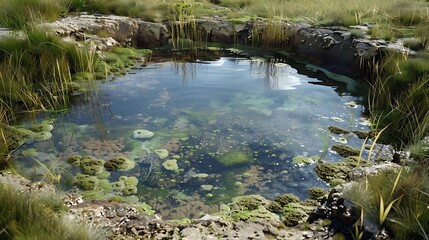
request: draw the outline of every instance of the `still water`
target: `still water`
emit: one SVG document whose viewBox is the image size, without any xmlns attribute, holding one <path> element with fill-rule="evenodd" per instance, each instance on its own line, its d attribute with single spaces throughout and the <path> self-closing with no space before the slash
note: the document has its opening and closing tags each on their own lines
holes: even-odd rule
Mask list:
<svg viewBox="0 0 429 240">
<path fill-rule="evenodd" d="M 208 213 L 216 211 L 219 203 L 228 203 L 233 196 L 248 194 L 260 194 L 271 199 L 279 194 L 294 193 L 302 199 L 306 198 L 306 192 L 309 187 L 327 187 L 313 172 L 315 163 L 326 147 L 327 128 L 331 125 L 357 130 L 367 129 L 366 121 L 361 116 L 362 107 L 358 104 L 365 98 L 358 94 L 364 92 L 357 83 L 341 76 L 338 81 L 324 77 L 323 81 L 317 78 L 302 74 L 286 63 L 235 57 L 222 57 L 215 61 L 182 63 L 174 62 L 153 63 L 133 71 L 125 76 L 99 83 L 96 89 L 89 94 L 78 96 L 70 111 L 52 118 L 53 126 L 51 139 L 26 144 L 14 154 L 15 167 L 34 178 L 51 174 L 61 175 L 61 185 L 66 191 L 76 187 L 76 176 L 84 170 L 68 162 L 71 156 L 89 156 L 106 161 L 115 157 L 125 157 L 132 162 L 130 169 L 98 172 L 94 176 L 101 181 L 85 194 L 89 198 L 108 199 L 116 195 L 121 196 L 130 201 L 140 200 L 150 205 L 165 218 L 197 217 L 204 212 Z M 121 176 L 134 177 L 138 180 L 137 186 L 126 193 L 119 185 Z M 361 141 L 352 137 L 337 136 L 330 136 L 329 144 L 346 141 L 350 145 L 360 147 Z M 335 161 L 341 158 L 329 150 L 323 160 Z M 300 156 L 311 160 L 309 164 L 295 163 Z M 139 133 L 150 133 L 151 136 L 140 138 Z"/>
</svg>

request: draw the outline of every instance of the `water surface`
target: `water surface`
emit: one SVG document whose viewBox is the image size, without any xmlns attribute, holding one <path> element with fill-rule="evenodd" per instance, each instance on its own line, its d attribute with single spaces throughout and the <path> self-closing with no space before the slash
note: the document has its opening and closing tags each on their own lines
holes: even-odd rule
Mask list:
<svg viewBox="0 0 429 240">
<path fill-rule="evenodd" d="M 347 84 L 326 78 L 323 82 L 319 79 L 301 74 L 289 65 L 281 62 L 269 62 L 257 59 L 223 57 L 215 61 L 186 63 L 168 62 L 150 64 L 121 77 L 101 83 L 92 94 L 78 97 L 70 112 L 54 117 L 55 127 L 52 131 L 53 137 L 47 141 L 29 143 L 15 153 L 15 166 L 35 178 L 47 172 L 36 160 L 50 168 L 52 172 L 61 174 L 63 189 L 73 188 L 73 176 L 82 171 L 65 161 L 72 155 L 91 156 L 106 160 L 116 156 L 124 156 L 136 162 L 136 167 L 128 171 L 114 171 L 106 178 L 111 182 L 118 181 L 120 176 L 136 176 L 139 181 L 137 193 L 126 197 L 132 201 L 138 199 L 149 204 L 166 218 L 189 217 L 199 217 L 201 213 L 217 211 L 219 203 L 226 203 L 234 196 L 248 194 L 260 194 L 272 199 L 279 194 L 294 193 L 304 200 L 308 187 L 327 187 L 313 172 L 314 164 L 296 164 L 293 159 L 298 156 L 318 158 L 326 146 L 324 140 L 328 126 L 333 125 L 345 128 L 366 129 L 365 121 L 360 116 L 362 108 L 358 103 L 364 98 L 345 92 L 356 90 L 356 82 Z M 155 133 L 151 139 L 136 139 L 131 136 L 136 129 L 144 129 Z M 360 146 L 361 142 L 353 138 L 341 138 L 335 135 L 329 142 L 347 142 L 353 146 Z M 167 170 L 163 163 L 173 159 L 177 161 L 178 170 Z M 341 157 L 329 151 L 323 160 L 336 161 Z M 161 159 L 154 151 L 161 149 L 168 149 L 168 157 Z M 37 154 L 24 154 L 27 149 L 33 149 Z M 122 195 L 120 191 L 114 191 L 107 196 Z M 328 80 L 330 87 L 322 84 Z"/>
</svg>

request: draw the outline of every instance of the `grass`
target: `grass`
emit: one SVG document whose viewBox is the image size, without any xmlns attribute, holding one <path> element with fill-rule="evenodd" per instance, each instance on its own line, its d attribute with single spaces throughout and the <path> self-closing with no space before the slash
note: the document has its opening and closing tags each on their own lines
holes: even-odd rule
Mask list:
<svg viewBox="0 0 429 240">
<path fill-rule="evenodd" d="M 30 191 L 26 191 L 22 192 L 17 190 L 14 186 L 3 184 L 0 184 L 0 203 L 0 235 L 0 239 L 52 239 L 81 240 L 98 239 L 102 239 L 102 234 L 97 230 L 85 225 L 74 223 L 60 217 L 66 209 L 60 197 L 54 194 L 47 194 L 37 193 Z"/>
<path fill-rule="evenodd" d="M 379 225 L 380 230 L 383 227 L 393 234 L 394 239 L 426 239 L 429 228 L 429 211 L 426 209 L 429 203 L 428 180 L 427 173 L 416 169 L 412 170 L 403 168 L 396 172 L 391 170 L 385 171 L 375 176 L 370 176 L 367 179 L 355 184 L 344 193 L 343 197 L 353 202 L 363 211 L 363 215 Z"/>
<path fill-rule="evenodd" d="M 99 58 L 95 53 L 81 49 L 73 44 L 63 42 L 60 38 L 55 36 L 40 29 L 35 28 L 27 31 L 25 37 L 21 38 L 12 37 L 0 39 L 0 95 L 1 97 L 0 108 L 8 112 L 7 116 L 13 116 L 20 111 L 58 110 L 68 108 L 69 104 L 69 100 L 68 96 L 71 90 L 72 75 L 82 72 L 94 73 L 94 68 Z"/>
<path fill-rule="evenodd" d="M 416 144 L 428 134 L 429 130 L 429 100 L 428 96 L 429 70 L 429 57 L 425 55 L 412 58 L 402 54 L 394 53 L 389 53 L 385 58 L 382 65 L 379 68 L 378 75 L 375 80 L 372 88 L 370 92 L 371 104 L 371 114 L 380 118 L 380 127 L 388 127 L 381 138 L 383 142 L 391 142 L 399 149 L 407 147 L 412 144 Z"/>
</svg>

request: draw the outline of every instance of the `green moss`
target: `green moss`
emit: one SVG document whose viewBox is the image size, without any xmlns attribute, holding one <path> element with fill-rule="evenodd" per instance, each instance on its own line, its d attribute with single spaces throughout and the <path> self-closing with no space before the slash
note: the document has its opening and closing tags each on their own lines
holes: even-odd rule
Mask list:
<svg viewBox="0 0 429 240">
<path fill-rule="evenodd" d="M 0 123 L 0 133 L 2 137 L 0 137 L 0 162 L 9 157 L 9 154 L 18 148 L 23 144 L 25 143 L 28 136 L 29 136 L 28 133 L 18 130 L 18 129 L 8 125 Z"/>
<path fill-rule="evenodd" d="M 38 155 L 37 150 L 38 149 L 33 148 L 29 148 L 25 150 L 24 150 L 21 152 L 23 156 L 30 157 L 34 157 Z"/>
<path fill-rule="evenodd" d="M 104 166 L 106 170 L 110 171 L 114 170 L 125 171 L 129 170 L 135 167 L 135 162 L 128 159 L 129 158 L 123 157 L 115 157 L 105 162 Z"/>
<path fill-rule="evenodd" d="M 247 154 L 243 152 L 237 151 L 232 151 L 234 152 L 229 152 L 218 157 L 217 160 L 218 162 L 225 166 L 231 166 L 243 164 L 252 162 L 253 160 L 254 159 Z"/>
<path fill-rule="evenodd" d="M 360 149 L 354 148 L 346 145 L 334 144 L 331 149 L 334 151 L 336 151 L 339 155 L 344 157 L 355 156 L 359 156 L 360 154 Z"/>
<path fill-rule="evenodd" d="M 137 193 L 138 191 L 137 187 L 135 186 L 125 186 L 125 188 L 123 190 L 124 195 L 132 195 Z"/>
<path fill-rule="evenodd" d="M 105 200 L 106 196 L 105 195 L 102 191 L 98 190 L 90 190 L 82 192 L 82 194 L 83 198 L 87 201 L 98 200 Z"/>
<path fill-rule="evenodd" d="M 29 127 L 29 131 L 30 130 L 34 132 L 49 132 L 53 130 L 54 128 L 53 122 L 49 120 L 45 120 L 40 123 L 34 124 Z"/>
<path fill-rule="evenodd" d="M 108 201 L 113 202 L 124 203 L 126 202 L 125 198 L 124 198 L 121 196 L 115 195 L 113 196 L 109 198 L 108 197 Z"/>
<path fill-rule="evenodd" d="M 77 155 L 74 155 L 70 156 L 68 159 L 67 157 L 67 162 L 75 166 L 80 166 L 80 161 L 82 158 L 82 156 Z"/>
<path fill-rule="evenodd" d="M 333 126 L 329 126 L 328 129 L 331 133 L 340 134 L 346 134 L 350 133 L 350 131 L 342 128 L 341 127 Z"/>
<path fill-rule="evenodd" d="M 294 203 L 299 202 L 299 198 L 293 194 L 285 194 L 283 195 L 278 196 L 273 200 L 278 203 L 279 203 L 282 208 L 290 203 Z"/>
<path fill-rule="evenodd" d="M 326 197 L 328 193 L 325 189 L 319 188 L 311 188 L 308 190 L 308 194 L 310 198 L 315 200 L 319 200 L 325 197 L 325 195 Z"/>
<path fill-rule="evenodd" d="M 112 184 L 108 181 L 110 180 L 104 179 L 100 179 L 102 180 L 99 180 L 98 188 L 102 191 L 106 193 L 111 192 L 113 189 Z"/>
<path fill-rule="evenodd" d="M 145 203 L 137 203 L 139 204 L 135 204 L 134 206 L 138 212 L 143 214 L 150 215 L 154 215 L 155 213 L 155 212 L 151 207 L 151 206 Z"/>
<path fill-rule="evenodd" d="M 259 195 L 245 195 L 247 196 L 242 196 L 234 197 L 231 201 L 235 204 L 241 209 L 246 210 L 255 210 L 259 208 L 259 206 L 268 206 L 269 202 L 268 200 L 263 197 Z"/>
<path fill-rule="evenodd" d="M 80 164 L 82 171 L 84 174 L 93 175 L 98 175 L 102 173 L 105 169 L 104 168 L 105 161 L 101 159 L 97 159 L 93 157 L 89 156 L 85 156 L 80 159 Z"/>
<path fill-rule="evenodd" d="M 82 174 L 78 174 L 75 178 L 75 184 L 80 188 L 84 190 L 93 190 L 97 189 L 98 186 L 100 181 L 97 177 L 93 176 L 86 175 Z"/>
<path fill-rule="evenodd" d="M 299 155 L 292 158 L 293 162 L 301 166 L 304 165 L 309 165 L 315 162 L 312 158 L 307 157 L 305 156 Z"/>
<path fill-rule="evenodd" d="M 136 177 L 132 176 L 133 177 L 128 177 L 124 180 L 123 180 L 125 185 L 128 186 L 137 186 L 139 181 L 138 180 Z"/>
<path fill-rule="evenodd" d="M 177 160 L 175 159 L 169 159 L 171 160 L 167 160 L 162 163 L 163 168 L 170 171 L 177 172 L 179 171 L 179 168 L 177 164 Z"/>
</svg>

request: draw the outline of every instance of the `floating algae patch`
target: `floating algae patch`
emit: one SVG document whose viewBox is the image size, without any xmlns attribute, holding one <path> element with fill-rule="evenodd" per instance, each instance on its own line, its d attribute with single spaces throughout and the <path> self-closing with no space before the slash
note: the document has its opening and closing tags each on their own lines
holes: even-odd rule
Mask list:
<svg viewBox="0 0 429 240">
<path fill-rule="evenodd" d="M 281 62 L 222 57 L 214 61 L 174 62 L 155 63 L 131 70 L 130 74 L 94 84 L 98 89 L 75 96 L 69 112 L 43 118 L 22 125 L 20 129 L 5 127 L 3 141 L 7 138 L 8 146 L 1 145 L 3 156 L 13 152 L 10 162 L 18 170 L 35 179 L 41 179 L 48 169 L 53 176 L 61 176 L 60 183 L 64 189 L 80 188 L 86 199 L 99 199 L 132 202 L 150 206 L 165 219 L 174 217 L 191 218 L 218 211 L 219 204 L 228 202 L 239 195 L 260 195 L 270 200 L 279 195 L 291 193 L 303 199 L 307 197 L 307 190 L 313 187 L 327 188 L 327 184 L 319 178 L 313 170 L 318 164 L 319 156 L 324 156 L 323 161 L 331 164 L 340 161 L 341 156 L 333 151 L 322 152 L 335 144 L 335 139 L 326 138 L 328 129 L 334 132 L 332 126 L 354 132 L 346 135 L 330 133 L 337 138 L 346 137 L 348 146 L 360 149 L 362 140 L 352 133 L 367 131 L 368 127 L 360 124 L 361 103 L 365 98 L 347 90 L 356 87 L 359 83 L 339 82 L 329 78 L 325 87 L 323 81 L 317 78 L 321 71 L 310 72 L 305 76 L 285 61 Z M 117 51 L 105 56 L 112 65 L 125 64 Z"/>
</svg>

